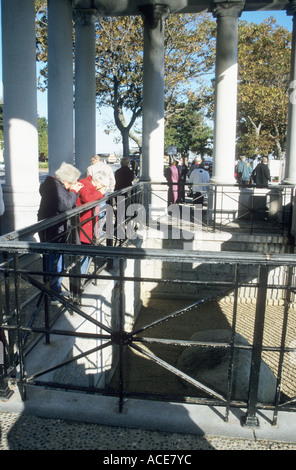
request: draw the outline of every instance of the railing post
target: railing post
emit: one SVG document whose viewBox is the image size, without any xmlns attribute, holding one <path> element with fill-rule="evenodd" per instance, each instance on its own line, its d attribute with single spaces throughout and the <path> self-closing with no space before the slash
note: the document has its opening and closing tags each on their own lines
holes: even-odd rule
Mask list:
<svg viewBox="0 0 296 470">
<path fill-rule="evenodd" d="M 124 282 L 123 278 L 124 276 L 124 260 L 120 257 L 120 269 L 119 267 L 120 275 L 119 304 L 119 332 L 122 337 L 124 327 L 124 307 L 125 303 Z M 124 358 L 123 349 L 123 345 L 121 342 L 119 345 L 119 412 L 122 413 L 123 409 L 123 393 L 124 385 L 123 362 Z"/>
<path fill-rule="evenodd" d="M 9 255 L 6 251 L 3 254 L 4 263 L 6 268 L 4 274 L 4 285 L 5 305 L 4 309 L 6 313 L 7 319 L 7 324 L 12 326 L 12 318 L 10 310 L 11 289 L 10 282 L 10 278 L 9 268 L 10 264 Z M 8 364 L 15 367 L 14 348 L 15 341 L 16 335 L 14 329 L 8 331 Z"/>
<path fill-rule="evenodd" d="M 266 307 L 267 288 L 268 280 L 268 273 L 269 271 L 267 265 L 259 266 L 258 293 L 256 307 L 256 314 L 254 330 L 253 345 L 250 376 L 249 390 L 248 407 L 246 415 L 243 418 L 241 424 L 247 427 L 259 427 L 259 421 L 256 415 L 258 399 L 258 395 L 260 372 L 262 347 L 265 315 Z"/>
<path fill-rule="evenodd" d="M 287 233 L 288 239 L 290 244 L 293 245 L 295 244 L 295 235 L 292 234 L 293 218 L 293 214 L 295 209 L 294 196 L 294 187 L 291 188 L 291 189 L 289 205 L 289 212 L 287 226 L 288 224 L 288 235 Z M 284 217 L 283 230 L 286 224 L 286 215 L 283 207 L 283 211 L 285 218 Z M 285 202 L 286 200 L 286 191 L 288 190 L 285 190 Z"/>
<path fill-rule="evenodd" d="M 8 399 L 13 393 L 13 391 L 9 388 L 6 375 L 5 358 L 5 349 L 4 345 L 5 343 L 3 331 L 0 328 L 0 397 Z"/>
<path fill-rule="evenodd" d="M 45 327 L 48 331 L 49 329 L 49 297 L 47 293 L 45 293 L 44 296 L 44 321 Z M 48 265 L 47 260 L 48 256 L 47 254 L 43 254 L 42 260 L 43 266 L 43 270 L 45 274 L 43 275 L 43 279 L 44 285 L 50 287 L 49 285 L 50 283 L 48 274 L 46 274 L 48 269 Z M 50 335 L 46 332 L 45 338 L 46 344 L 50 344 Z"/>
<path fill-rule="evenodd" d="M 0 397 L 7 399 L 9 399 L 12 395 L 15 392 L 9 388 L 6 375 L 5 376 L 4 365 L 0 363 Z M 1 348 L 1 342 L 0 344 L 0 350 Z"/>
<path fill-rule="evenodd" d="M 70 275 L 69 279 L 69 286 L 70 294 L 74 303 L 78 305 L 81 303 L 81 277 L 78 276 L 81 275 L 81 262 L 77 263 L 75 255 L 70 255 L 71 263 L 71 268 L 69 274 Z M 79 214 L 71 218 L 71 227 L 74 227 L 71 231 L 70 238 L 70 243 L 74 245 L 77 243 L 77 237 L 79 237 L 80 222 L 79 221 Z M 71 275 L 73 273 L 73 278 Z"/>
<path fill-rule="evenodd" d="M 294 269 L 291 265 L 288 268 L 288 276 L 286 284 L 286 296 L 285 301 L 283 322 L 282 326 L 281 341 L 278 369 L 276 388 L 275 399 L 275 403 L 272 426 L 274 426 L 277 424 L 278 414 L 280 403 L 281 387 L 283 368 L 285 353 L 285 348 L 286 338 L 288 327 L 288 322 L 289 312 L 291 301 L 292 285 L 294 274 Z"/>
<path fill-rule="evenodd" d="M 19 256 L 16 252 L 14 255 L 14 280 L 15 292 L 16 310 L 17 332 L 18 355 L 19 375 L 19 389 L 22 400 L 26 400 L 26 391 L 24 379 L 25 375 L 24 370 L 24 358 L 23 343 L 22 324 L 21 307 L 20 296 L 21 294 L 20 289 L 19 276 L 17 272 L 19 268 Z"/>
</svg>

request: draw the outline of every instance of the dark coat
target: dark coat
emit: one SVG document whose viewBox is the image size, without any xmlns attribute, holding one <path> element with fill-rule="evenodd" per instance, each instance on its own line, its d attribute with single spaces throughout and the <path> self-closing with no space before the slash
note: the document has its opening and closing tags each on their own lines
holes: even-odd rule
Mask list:
<svg viewBox="0 0 296 470">
<path fill-rule="evenodd" d="M 116 183 L 115 186 L 115 190 L 118 190 L 131 186 L 134 179 L 134 172 L 127 166 L 123 166 L 115 172 L 115 179 Z"/>
<path fill-rule="evenodd" d="M 46 219 L 60 214 L 75 207 L 76 205 L 77 194 L 73 190 L 68 191 L 65 187 L 64 184 L 54 177 L 48 176 L 43 183 L 41 183 L 39 190 L 41 196 L 41 200 L 38 215 L 38 221 Z M 40 239 L 42 241 L 64 242 L 66 237 L 60 236 L 66 229 L 66 222 L 62 224 L 58 224 L 39 233 Z"/>
<path fill-rule="evenodd" d="M 267 188 L 268 186 L 268 182 L 271 180 L 270 171 L 267 164 L 261 163 L 259 163 L 253 171 L 252 173 L 252 177 L 256 185 L 256 187 L 261 188 Z"/>
</svg>

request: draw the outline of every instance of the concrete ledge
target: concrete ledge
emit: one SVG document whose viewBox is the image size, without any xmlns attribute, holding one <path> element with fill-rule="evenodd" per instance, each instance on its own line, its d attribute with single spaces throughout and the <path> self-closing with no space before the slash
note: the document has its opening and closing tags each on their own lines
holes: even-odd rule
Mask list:
<svg viewBox="0 0 296 470">
<path fill-rule="evenodd" d="M 266 411 L 258 411 L 259 428 L 247 428 L 241 426 L 240 419 L 245 415 L 245 410 L 237 409 L 231 409 L 228 422 L 224 422 L 225 408 L 201 405 L 181 404 L 155 401 L 151 400 L 129 399 L 125 401 L 123 411 L 119 414 L 117 397 L 109 397 L 73 392 L 50 390 L 31 386 L 27 386 L 27 399 L 22 401 L 17 389 L 9 400 L 0 400 L 0 412 L 7 412 L 32 415 L 57 419 L 61 419 L 112 426 L 192 434 L 204 436 L 216 436 L 249 439 L 261 439 L 282 442 L 296 442 L 296 425 L 295 414 L 291 412 L 279 412 L 277 427 L 271 425 L 272 412 Z"/>
</svg>

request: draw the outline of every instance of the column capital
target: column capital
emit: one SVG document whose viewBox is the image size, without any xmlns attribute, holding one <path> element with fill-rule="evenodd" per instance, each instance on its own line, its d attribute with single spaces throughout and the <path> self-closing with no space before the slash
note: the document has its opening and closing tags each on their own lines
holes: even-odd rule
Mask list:
<svg viewBox="0 0 296 470">
<path fill-rule="evenodd" d="M 236 18 L 240 17 L 241 14 L 245 5 L 245 0 L 233 0 L 229 1 L 221 0 L 214 0 L 212 4 L 212 10 L 213 16 L 216 18 L 227 17 L 232 17 Z"/>
<path fill-rule="evenodd" d="M 294 16 L 295 18 L 296 12 L 296 0 L 289 0 L 289 4 L 287 8 L 287 11 L 286 12 L 288 16 Z"/>
<path fill-rule="evenodd" d="M 74 20 L 76 24 L 84 25 L 88 25 L 95 24 L 99 19 L 99 14 L 97 10 L 95 9 L 88 9 L 76 8 L 74 9 L 73 10 L 73 20 Z"/>
<path fill-rule="evenodd" d="M 147 22 L 150 28 L 155 30 L 158 26 L 160 21 L 167 18 L 170 14 L 170 10 L 168 5 L 160 4 L 156 4 L 154 5 L 147 5 L 141 6 L 140 5 L 139 10 Z"/>
</svg>

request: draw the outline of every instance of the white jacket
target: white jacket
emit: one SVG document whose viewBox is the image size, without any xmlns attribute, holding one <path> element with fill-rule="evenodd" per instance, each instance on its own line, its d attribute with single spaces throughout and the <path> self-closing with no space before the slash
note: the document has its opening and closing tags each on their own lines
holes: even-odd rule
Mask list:
<svg viewBox="0 0 296 470">
<path fill-rule="evenodd" d="M 201 192 L 203 193 L 207 192 L 207 186 L 202 185 L 202 184 L 209 183 L 210 179 L 210 177 L 209 172 L 201 168 L 195 168 L 197 169 L 193 170 L 189 177 L 189 182 L 192 183 L 192 188 L 193 194 L 197 192 Z"/>
</svg>

